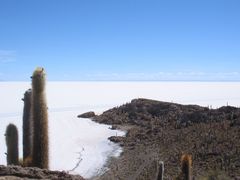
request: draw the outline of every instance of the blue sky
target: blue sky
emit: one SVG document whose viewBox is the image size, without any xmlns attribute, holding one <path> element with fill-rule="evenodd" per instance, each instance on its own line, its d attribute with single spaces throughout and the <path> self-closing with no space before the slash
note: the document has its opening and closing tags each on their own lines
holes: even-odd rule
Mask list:
<svg viewBox="0 0 240 180">
<path fill-rule="evenodd" d="M 27 0 L 0 0 L 0 80 L 9 81 L 28 81 L 35 67 L 42 66 L 46 69 L 49 80 L 168 80 L 190 80 L 213 81 L 240 81 L 240 0 L 155 0 L 48 0 L 41 0 L 37 1 Z"/>
</svg>

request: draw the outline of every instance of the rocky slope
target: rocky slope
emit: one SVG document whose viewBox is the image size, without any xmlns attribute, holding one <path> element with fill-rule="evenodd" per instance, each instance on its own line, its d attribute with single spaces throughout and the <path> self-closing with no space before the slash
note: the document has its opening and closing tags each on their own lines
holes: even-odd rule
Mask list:
<svg viewBox="0 0 240 180">
<path fill-rule="evenodd" d="M 130 103 L 108 110 L 101 115 L 93 118 L 98 122 L 112 125 L 119 128 L 129 128 L 125 138 L 113 137 L 109 139 L 120 144 L 124 149 L 122 156 L 118 159 L 113 159 L 109 162 L 110 170 L 103 175 L 100 179 L 134 179 L 148 179 L 156 172 L 152 172 L 151 164 L 157 160 L 162 160 L 165 164 L 165 171 L 164 178 L 171 179 L 177 175 L 180 171 L 179 160 L 183 153 L 191 154 L 193 158 L 193 174 L 196 179 L 200 179 L 210 174 L 220 175 L 226 179 L 231 179 L 240 176 L 240 109 L 228 106 L 217 109 L 210 109 L 207 107 L 202 107 L 195 105 L 183 105 L 144 99 L 133 99 Z M 150 169 L 145 171 L 149 174 L 143 178 L 141 175 L 144 169 Z"/>
</svg>

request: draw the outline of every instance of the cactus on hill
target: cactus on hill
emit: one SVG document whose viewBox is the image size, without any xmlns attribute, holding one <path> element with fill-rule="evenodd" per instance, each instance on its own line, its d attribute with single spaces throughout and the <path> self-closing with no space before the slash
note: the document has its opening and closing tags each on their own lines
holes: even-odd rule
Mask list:
<svg viewBox="0 0 240 180">
<path fill-rule="evenodd" d="M 24 101 L 23 118 L 23 162 L 29 161 L 30 156 L 31 158 L 32 152 L 32 136 L 33 126 L 31 118 L 31 99 L 32 93 L 31 89 L 30 89 L 25 92 L 24 97 L 22 100 Z M 28 163 L 29 165 L 29 162 Z"/>
<path fill-rule="evenodd" d="M 32 107 L 33 131 L 33 148 L 32 161 L 32 165 L 36 167 L 48 169 L 49 159 L 48 138 L 48 120 L 47 105 L 45 95 L 45 73 L 43 68 L 37 68 L 34 72 L 32 78 Z"/>
<path fill-rule="evenodd" d="M 19 163 L 19 157 L 18 140 L 18 132 L 17 127 L 13 124 L 9 124 L 6 129 L 6 133 L 5 134 L 6 138 L 7 152 L 7 165 L 18 165 Z"/>
<path fill-rule="evenodd" d="M 157 162 L 159 163 L 159 170 L 157 180 L 163 180 L 164 174 L 164 162 L 162 161 Z"/>
<path fill-rule="evenodd" d="M 187 154 L 183 154 L 185 155 L 182 155 L 181 160 L 181 167 L 182 175 L 184 180 L 192 180 L 192 156 Z"/>
<path fill-rule="evenodd" d="M 181 173 L 174 179 L 177 180 L 192 180 L 192 156 L 188 154 L 183 154 L 181 157 Z"/>
</svg>

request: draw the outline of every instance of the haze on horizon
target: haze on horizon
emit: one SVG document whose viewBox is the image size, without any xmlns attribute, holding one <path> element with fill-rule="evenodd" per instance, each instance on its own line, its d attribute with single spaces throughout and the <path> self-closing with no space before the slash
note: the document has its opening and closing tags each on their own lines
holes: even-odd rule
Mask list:
<svg viewBox="0 0 240 180">
<path fill-rule="evenodd" d="M 105 0 L 101 1 L 95 0 L 74 0 L 66 1 L 60 0 L 42 1 L 21 0 L 2 0 L 0 4 L 0 81 L 29 81 L 33 71 L 38 65 L 43 67 L 47 70 L 48 80 L 57 81 L 67 80 L 72 81 L 98 81 L 102 80 L 111 81 L 240 81 L 240 21 L 239 0 L 203 0 L 199 1 L 185 0 L 171 0 L 167 1 L 149 0 L 123 0 L 119 1 Z"/>
</svg>

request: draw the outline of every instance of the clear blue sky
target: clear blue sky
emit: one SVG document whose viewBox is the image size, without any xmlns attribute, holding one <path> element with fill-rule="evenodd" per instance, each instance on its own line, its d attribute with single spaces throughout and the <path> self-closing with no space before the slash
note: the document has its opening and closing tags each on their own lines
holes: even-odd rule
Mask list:
<svg viewBox="0 0 240 180">
<path fill-rule="evenodd" d="M 0 0 L 0 81 L 16 80 L 27 81 L 31 75 L 36 66 L 42 66 L 46 69 L 49 80 L 193 80 L 240 81 L 240 0 L 234 0 L 115 0 L 14 0 Z"/>
</svg>

